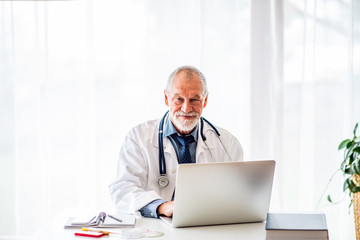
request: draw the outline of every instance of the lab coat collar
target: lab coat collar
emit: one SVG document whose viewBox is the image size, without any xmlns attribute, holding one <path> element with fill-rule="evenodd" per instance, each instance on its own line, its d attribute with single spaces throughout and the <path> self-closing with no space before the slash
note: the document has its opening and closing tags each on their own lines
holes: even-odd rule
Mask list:
<svg viewBox="0 0 360 240">
<path fill-rule="evenodd" d="M 215 131 L 214 131 L 210 125 L 204 122 L 203 132 L 207 139 L 206 140 L 206 144 L 203 140 L 201 136 L 201 122 L 199 125 L 198 138 L 197 153 L 197 157 L 202 151 L 210 149 L 211 150 L 215 148 L 214 142 L 210 136 L 212 136 L 214 134 L 216 135 Z"/>
</svg>

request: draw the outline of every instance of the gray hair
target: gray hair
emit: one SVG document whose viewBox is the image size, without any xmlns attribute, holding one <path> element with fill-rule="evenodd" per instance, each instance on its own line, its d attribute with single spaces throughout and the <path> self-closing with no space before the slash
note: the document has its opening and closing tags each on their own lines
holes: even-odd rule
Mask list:
<svg viewBox="0 0 360 240">
<path fill-rule="evenodd" d="M 204 96 L 206 97 L 208 93 L 207 83 L 206 79 L 204 75 L 201 71 L 194 67 L 189 65 L 187 65 L 179 67 L 172 72 L 169 77 L 167 83 L 166 88 L 165 90 L 167 94 L 169 94 L 171 90 L 174 78 L 179 72 L 184 71 L 188 74 L 191 75 L 192 73 L 196 73 L 199 77 L 202 83 L 202 88 Z"/>
</svg>

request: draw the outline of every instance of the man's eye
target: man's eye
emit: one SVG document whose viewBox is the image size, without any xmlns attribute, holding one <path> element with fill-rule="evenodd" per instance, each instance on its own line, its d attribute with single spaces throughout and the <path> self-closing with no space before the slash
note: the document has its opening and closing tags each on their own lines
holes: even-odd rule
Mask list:
<svg viewBox="0 0 360 240">
<path fill-rule="evenodd" d="M 191 99 L 190 102 L 191 104 L 196 105 L 202 104 L 201 103 L 200 99 Z"/>
<path fill-rule="evenodd" d="M 175 102 L 177 103 L 181 103 L 182 102 L 182 98 L 175 98 Z"/>
</svg>

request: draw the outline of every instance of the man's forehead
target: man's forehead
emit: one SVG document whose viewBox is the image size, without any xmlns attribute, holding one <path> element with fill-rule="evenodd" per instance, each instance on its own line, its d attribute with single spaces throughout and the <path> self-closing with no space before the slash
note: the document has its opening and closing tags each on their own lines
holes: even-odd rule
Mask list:
<svg viewBox="0 0 360 240">
<path fill-rule="evenodd" d="M 172 96 L 182 96 L 186 95 L 186 97 L 194 98 L 194 97 L 198 98 L 202 98 L 203 96 L 203 87 L 202 82 L 200 78 L 197 74 L 196 72 L 192 72 L 184 70 L 180 71 L 182 72 L 177 73 L 174 79 L 171 87 L 170 92 Z M 188 75 L 187 72 L 189 72 L 193 75 Z"/>
<path fill-rule="evenodd" d="M 190 92 L 190 98 L 202 98 L 202 95 L 198 93 L 194 93 L 192 96 Z M 183 94 L 181 93 L 176 92 L 172 95 L 175 97 L 183 97 Z"/>
</svg>

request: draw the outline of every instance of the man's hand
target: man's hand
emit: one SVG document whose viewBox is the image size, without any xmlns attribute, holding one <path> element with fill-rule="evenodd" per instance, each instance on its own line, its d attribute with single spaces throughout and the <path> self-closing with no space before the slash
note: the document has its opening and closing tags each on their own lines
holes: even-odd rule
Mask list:
<svg viewBox="0 0 360 240">
<path fill-rule="evenodd" d="M 174 203 L 174 201 L 170 201 L 166 202 L 158 206 L 157 211 L 158 215 L 163 215 L 168 217 L 172 217 L 173 213 Z"/>
</svg>

